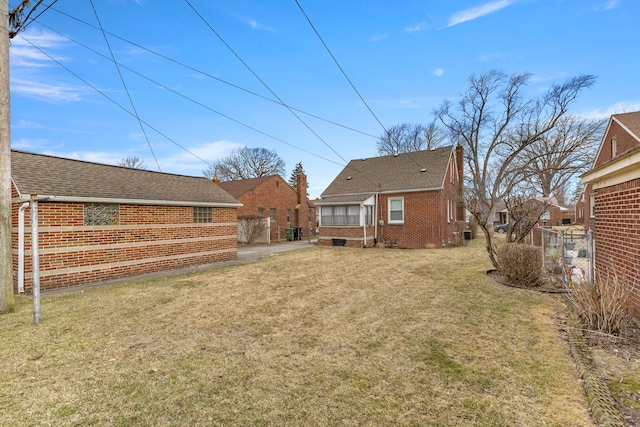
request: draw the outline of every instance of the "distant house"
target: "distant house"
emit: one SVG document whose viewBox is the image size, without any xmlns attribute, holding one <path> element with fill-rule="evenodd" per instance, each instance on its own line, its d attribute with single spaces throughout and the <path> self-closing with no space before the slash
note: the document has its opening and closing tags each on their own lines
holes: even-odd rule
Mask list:
<svg viewBox="0 0 640 427">
<path fill-rule="evenodd" d="M 146 273 L 189 267 L 237 259 L 237 230 L 236 211 L 241 205 L 236 199 L 205 178 L 186 176 L 120 167 L 11 150 L 12 182 L 12 228 L 14 283 L 20 287 L 18 267 L 22 257 L 19 243 L 24 237 L 24 289 L 30 293 L 32 282 L 30 200 L 38 199 L 39 272 L 40 287 L 43 291 L 140 275 Z M 19 218 L 26 218 L 21 225 Z"/>
<path fill-rule="evenodd" d="M 307 175 L 301 174 L 297 176 L 296 188 L 291 187 L 283 178 L 278 175 L 231 181 L 220 181 L 214 177 L 215 182 L 224 190 L 239 200 L 243 205 L 238 211 L 238 216 L 255 215 L 270 219 L 270 241 L 276 241 L 286 239 L 287 229 L 296 229 L 298 238 L 310 236 L 315 226 L 315 211 L 307 197 Z"/>
<path fill-rule="evenodd" d="M 369 247 L 376 244 L 402 248 L 419 248 L 440 247 L 460 241 L 463 235 L 465 219 L 463 200 L 463 155 L 461 147 L 448 146 L 430 150 L 350 161 L 323 193 L 316 204 L 319 208 L 319 245 L 344 245 L 354 247 Z"/>
<path fill-rule="evenodd" d="M 611 116 L 603 138 L 591 170 L 580 178 L 585 185 L 584 198 L 586 207 L 585 226 L 593 228 L 595 240 L 595 266 L 597 274 L 615 275 L 632 289 L 632 299 L 635 306 L 636 315 L 640 317 L 640 224 L 640 111 L 631 113 L 617 114 Z"/>
<path fill-rule="evenodd" d="M 539 221 L 539 225 L 553 226 L 560 225 L 567 225 L 575 223 L 575 209 L 561 205 L 558 201 L 556 196 L 551 196 L 547 197 L 542 197 L 534 199 L 543 211 Z"/>
</svg>

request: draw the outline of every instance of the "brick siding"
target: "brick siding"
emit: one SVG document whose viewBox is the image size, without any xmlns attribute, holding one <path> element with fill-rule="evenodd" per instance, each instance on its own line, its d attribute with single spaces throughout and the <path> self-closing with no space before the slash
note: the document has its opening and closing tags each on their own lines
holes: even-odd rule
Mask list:
<svg viewBox="0 0 640 427">
<path fill-rule="evenodd" d="M 636 316 L 640 318 L 640 178 L 617 185 L 598 189 L 595 194 L 595 216 L 596 266 L 598 273 L 614 274 L 632 289 L 632 301 L 635 307 Z"/>
<path fill-rule="evenodd" d="M 237 225 L 235 208 L 213 208 L 213 223 L 193 223 L 193 207 L 175 206 L 119 205 L 119 224 L 103 226 L 84 226 L 83 203 L 38 202 L 39 225 L 40 287 L 43 291 L 167 270 L 189 267 L 236 259 L 237 255 Z M 30 233 L 30 208 L 26 208 L 25 217 L 25 291 L 30 293 L 32 284 Z M 14 283 L 17 290 L 18 246 L 18 204 L 13 204 L 12 218 Z"/>
</svg>

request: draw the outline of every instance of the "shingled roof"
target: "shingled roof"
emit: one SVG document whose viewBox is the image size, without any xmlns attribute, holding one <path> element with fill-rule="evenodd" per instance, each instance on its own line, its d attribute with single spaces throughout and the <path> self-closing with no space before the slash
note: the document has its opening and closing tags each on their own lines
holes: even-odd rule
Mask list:
<svg viewBox="0 0 640 427">
<path fill-rule="evenodd" d="M 218 184 L 221 188 L 233 196 L 238 197 L 247 192 L 253 189 L 277 175 L 272 175 L 270 176 L 253 178 L 231 181 L 223 181 Z"/>
<path fill-rule="evenodd" d="M 634 135 L 636 139 L 640 140 L 640 111 L 638 112 L 624 113 L 620 114 L 616 114 L 612 115 L 612 119 L 617 121 L 625 127 Z"/>
<path fill-rule="evenodd" d="M 434 149 L 409 153 L 354 160 L 350 161 L 347 165 L 321 195 L 322 200 L 318 204 L 325 202 L 345 201 L 351 198 L 354 201 L 360 201 L 364 196 L 379 193 L 397 193 L 411 191 L 420 191 L 435 190 L 443 188 L 447 167 L 453 151 L 453 146 L 446 146 Z"/>
<path fill-rule="evenodd" d="M 60 201 L 89 201 L 138 204 L 222 206 L 237 207 L 242 205 L 232 196 L 206 178 L 157 172 L 96 163 L 13 150 L 11 150 L 11 173 L 13 181 L 21 199 L 28 199 L 33 193 L 42 196 L 51 196 Z"/>
</svg>

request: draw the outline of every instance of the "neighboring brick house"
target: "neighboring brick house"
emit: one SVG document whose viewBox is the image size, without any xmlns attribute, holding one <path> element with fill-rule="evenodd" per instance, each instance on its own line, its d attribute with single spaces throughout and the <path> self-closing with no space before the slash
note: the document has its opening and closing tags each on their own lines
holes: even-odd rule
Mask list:
<svg viewBox="0 0 640 427">
<path fill-rule="evenodd" d="M 575 215 L 574 208 L 565 207 L 560 204 L 555 196 L 551 196 L 547 197 L 542 197 L 533 200 L 540 206 L 540 209 L 544 209 L 539 221 L 539 225 L 548 226 L 567 225 L 575 223 Z"/>
<path fill-rule="evenodd" d="M 584 195 L 588 213 L 585 217 L 586 225 L 593 229 L 595 241 L 595 264 L 596 274 L 615 275 L 632 290 L 632 300 L 635 306 L 636 316 L 640 318 L 640 112 L 612 115 L 591 170 L 581 177 L 581 181 L 586 186 Z"/>
<path fill-rule="evenodd" d="M 217 178 L 213 179 L 220 187 L 239 200 L 243 205 L 237 212 L 239 217 L 246 215 L 258 215 L 265 218 L 270 218 L 270 241 L 286 240 L 286 228 L 300 228 L 299 238 L 310 236 L 315 226 L 315 211 L 306 194 L 307 186 L 307 175 L 301 174 L 296 177 L 296 188 L 291 187 L 281 176 L 276 175 L 240 180 L 220 182 Z"/>
<path fill-rule="evenodd" d="M 325 245 L 344 245 L 354 247 L 369 247 L 377 244 L 390 247 L 409 248 L 421 248 L 440 247 L 462 241 L 466 214 L 463 203 L 463 155 L 461 147 L 446 146 L 430 150 L 350 161 L 324 192 L 317 203 L 320 213 L 319 236 L 318 243 Z"/>
<path fill-rule="evenodd" d="M 12 235 L 14 278 L 15 287 L 19 287 L 20 231 L 24 229 L 24 288 L 28 293 L 32 289 L 30 199 L 38 198 L 39 273 L 40 287 L 43 291 L 140 275 L 146 273 L 189 267 L 236 259 L 237 255 L 237 227 L 236 212 L 241 203 L 205 178 L 177 175 L 94 163 L 11 150 L 12 178 Z M 19 225 L 19 217 L 25 217 L 24 226 Z"/>
</svg>

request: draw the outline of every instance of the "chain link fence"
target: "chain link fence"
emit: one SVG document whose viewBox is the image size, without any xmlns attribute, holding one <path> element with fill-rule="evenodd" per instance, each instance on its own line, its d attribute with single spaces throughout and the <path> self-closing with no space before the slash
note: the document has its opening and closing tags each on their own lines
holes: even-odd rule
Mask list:
<svg viewBox="0 0 640 427">
<path fill-rule="evenodd" d="M 542 227 L 533 228 L 529 239 L 531 244 L 542 248 L 543 264 L 546 273 L 558 276 L 566 284 L 569 280 L 593 283 L 594 271 L 594 239 L 591 230 L 586 231 L 579 229 L 556 230 Z"/>
</svg>

